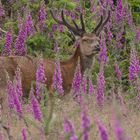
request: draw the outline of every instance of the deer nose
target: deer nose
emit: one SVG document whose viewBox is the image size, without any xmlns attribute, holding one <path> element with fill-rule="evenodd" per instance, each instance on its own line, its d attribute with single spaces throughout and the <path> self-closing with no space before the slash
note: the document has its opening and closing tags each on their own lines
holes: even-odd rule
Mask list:
<svg viewBox="0 0 140 140">
<path fill-rule="evenodd" d="M 96 51 L 100 51 L 100 46 L 98 45 L 96 45 Z"/>
</svg>

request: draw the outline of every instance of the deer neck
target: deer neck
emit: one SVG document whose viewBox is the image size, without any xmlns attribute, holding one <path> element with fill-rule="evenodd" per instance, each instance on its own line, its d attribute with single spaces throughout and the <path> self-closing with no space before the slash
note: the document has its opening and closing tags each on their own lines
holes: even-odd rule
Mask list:
<svg viewBox="0 0 140 140">
<path fill-rule="evenodd" d="M 79 61 L 81 68 L 82 75 L 86 70 L 86 69 L 90 69 L 92 65 L 93 59 L 93 55 L 89 56 L 84 56 L 81 52 L 80 47 L 77 47 L 77 48 L 73 57 L 73 59 L 76 65 L 75 64 L 75 69 L 78 63 L 78 61 Z"/>
</svg>

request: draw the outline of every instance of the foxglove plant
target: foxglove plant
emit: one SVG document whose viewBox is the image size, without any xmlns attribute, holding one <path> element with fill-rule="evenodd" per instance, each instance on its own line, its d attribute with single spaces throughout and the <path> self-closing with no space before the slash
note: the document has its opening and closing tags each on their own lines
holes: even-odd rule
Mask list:
<svg viewBox="0 0 140 140">
<path fill-rule="evenodd" d="M 89 87 L 88 91 L 90 95 L 94 94 L 94 90 L 95 92 L 93 84 L 91 79 L 89 79 Z"/>
<path fill-rule="evenodd" d="M 16 72 L 15 73 L 16 77 L 15 75 L 15 85 L 17 94 L 19 97 L 20 98 L 23 96 L 22 85 L 21 73 L 20 68 L 17 68 Z"/>
<path fill-rule="evenodd" d="M 73 134 L 75 130 L 74 131 L 74 127 L 71 121 L 67 119 L 65 119 L 64 122 L 64 131 L 67 135 L 68 134 L 72 135 Z"/>
<path fill-rule="evenodd" d="M 61 33 L 64 32 L 65 28 L 64 29 L 64 25 L 59 25 L 59 30 Z"/>
<path fill-rule="evenodd" d="M 105 127 L 102 122 L 98 119 L 97 121 L 96 119 L 97 123 L 96 121 L 99 131 L 100 135 L 100 139 L 103 140 L 109 140 L 107 131 Z"/>
<path fill-rule="evenodd" d="M 47 16 L 46 12 L 45 7 L 46 6 L 42 5 L 39 10 L 38 16 L 39 26 L 42 31 L 44 30 L 45 26 L 46 14 Z"/>
<path fill-rule="evenodd" d="M 70 137 L 70 140 L 78 140 L 78 137 L 75 135 L 74 135 Z"/>
<path fill-rule="evenodd" d="M 14 97 L 13 92 L 14 94 L 13 90 L 14 90 L 12 81 L 8 80 L 7 83 L 7 95 L 8 105 L 10 109 L 13 109 L 14 107 Z"/>
<path fill-rule="evenodd" d="M 124 27 L 122 26 L 120 30 L 121 31 L 117 33 L 116 36 L 116 47 L 119 48 L 123 48 L 123 45 L 124 41 L 124 39 L 122 43 L 122 41 L 124 32 Z"/>
<path fill-rule="evenodd" d="M 12 82 L 8 80 L 7 86 L 7 90 L 8 98 L 7 96 L 8 100 L 8 104 L 10 108 L 11 109 L 15 109 L 15 110 L 17 113 L 19 117 L 19 118 L 23 117 L 22 104 L 20 99 L 18 95 L 17 96 L 16 88 L 13 82 Z"/>
<path fill-rule="evenodd" d="M 31 13 L 29 13 L 26 18 L 26 22 L 27 34 L 28 36 L 33 35 L 34 31 L 34 27 L 32 18 Z"/>
<path fill-rule="evenodd" d="M 104 101 L 105 87 L 105 83 L 104 70 L 103 68 L 100 68 L 100 71 L 98 75 L 97 82 L 96 96 L 96 99 L 97 105 L 101 106 L 99 107 L 103 106 Z"/>
<path fill-rule="evenodd" d="M 22 136 L 22 140 L 27 140 L 27 138 L 26 129 L 24 128 L 22 128 L 21 132 Z"/>
<path fill-rule="evenodd" d="M 27 38 L 27 30 L 25 22 L 24 24 L 23 22 L 22 26 L 19 31 L 18 36 L 16 40 L 14 48 L 15 48 L 15 55 L 24 56 L 26 53 L 25 43 Z"/>
<path fill-rule="evenodd" d="M 69 136 L 69 140 L 78 140 L 77 136 L 75 134 L 75 130 L 73 125 L 71 121 L 67 119 L 65 119 L 64 124 L 64 131 L 67 136 Z"/>
<path fill-rule="evenodd" d="M 55 32 L 56 32 L 58 27 L 57 24 L 53 24 L 52 27 L 52 31 Z"/>
<path fill-rule="evenodd" d="M 13 91 L 14 99 L 14 103 L 15 109 L 19 117 L 20 118 L 24 117 L 23 116 L 22 104 L 18 94 L 17 94 L 15 85 L 13 85 L 13 89 L 14 87 Z"/>
<path fill-rule="evenodd" d="M 99 58 L 100 63 L 106 63 L 108 61 L 107 50 L 106 44 L 106 40 L 104 36 L 105 35 L 101 35 L 100 43 L 100 47 Z"/>
<path fill-rule="evenodd" d="M 46 76 L 45 75 L 45 67 L 43 61 L 43 59 L 41 59 L 38 67 L 36 73 L 36 90 L 37 98 L 39 99 L 40 98 L 40 94 L 43 92 L 44 86 L 43 84 L 45 84 L 47 80 Z"/>
<path fill-rule="evenodd" d="M 72 85 L 72 91 L 74 96 L 75 96 L 80 94 L 81 87 L 82 77 L 81 70 L 79 62 L 76 68 L 73 80 Z"/>
<path fill-rule="evenodd" d="M 128 23 L 129 27 L 132 28 L 133 26 L 133 20 L 132 13 L 129 7 L 128 3 L 125 3 L 124 7 L 123 5 L 123 17 L 125 22 Z"/>
<path fill-rule="evenodd" d="M 12 34 L 12 30 L 10 27 L 6 34 L 6 40 L 3 51 L 2 52 L 3 57 L 4 56 L 8 56 L 12 54 L 12 47 L 13 39 Z"/>
<path fill-rule="evenodd" d="M 85 108 L 82 112 L 82 118 L 81 116 L 82 120 L 82 124 L 83 134 L 83 140 L 89 140 L 89 136 L 90 126 L 90 119 L 87 113 L 87 111 Z"/>
<path fill-rule="evenodd" d="M 38 102 L 35 96 L 34 95 L 34 90 L 32 85 L 30 92 L 30 100 L 31 104 L 34 117 L 36 120 L 41 121 L 42 119 L 42 113 Z"/>
<path fill-rule="evenodd" d="M 40 59 L 39 65 L 36 72 L 36 81 L 41 82 L 39 83 L 44 83 L 45 84 L 47 80 L 46 76 L 45 75 L 45 68 L 44 64 L 43 59 Z"/>
<path fill-rule="evenodd" d="M 120 69 L 118 64 L 116 62 L 115 65 L 115 73 L 118 80 L 121 80 L 122 76 L 122 73 Z"/>
<path fill-rule="evenodd" d="M 137 78 L 140 72 L 140 64 L 138 58 L 137 53 L 135 49 L 136 48 L 131 48 L 130 59 L 129 73 L 129 80 L 131 81 Z"/>
<path fill-rule="evenodd" d="M 74 12 L 71 12 L 70 15 L 72 20 L 75 20 L 76 18 L 76 16 Z"/>
<path fill-rule="evenodd" d="M 62 84 L 63 82 L 61 73 L 60 62 L 58 61 L 56 61 L 55 66 L 55 70 L 53 78 L 53 88 L 61 95 L 63 95 L 64 92 Z"/>
<path fill-rule="evenodd" d="M 125 136 L 123 128 L 121 126 L 119 121 L 117 120 L 115 120 L 114 124 L 115 122 L 114 127 L 114 131 L 116 136 L 116 140 L 125 140 L 126 139 Z"/>
<path fill-rule="evenodd" d="M 113 38 L 113 34 L 111 30 L 113 28 L 112 25 L 112 21 L 108 22 L 106 26 L 107 32 L 108 40 L 111 42 Z"/>
<path fill-rule="evenodd" d="M 87 80 L 87 76 L 85 74 L 82 79 L 82 83 L 81 88 L 82 91 L 85 95 L 87 92 L 87 83 L 88 85 Z"/>
<path fill-rule="evenodd" d="M 122 0 L 118 0 L 117 3 L 116 14 L 116 18 L 117 22 L 120 22 L 123 18 L 123 1 Z"/>
</svg>

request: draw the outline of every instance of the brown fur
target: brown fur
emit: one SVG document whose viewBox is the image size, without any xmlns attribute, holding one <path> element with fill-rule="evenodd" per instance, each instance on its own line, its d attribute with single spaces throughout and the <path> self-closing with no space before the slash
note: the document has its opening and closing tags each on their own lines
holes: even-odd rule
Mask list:
<svg viewBox="0 0 140 140">
<path fill-rule="evenodd" d="M 25 93 L 29 93 L 30 88 L 31 86 L 31 82 L 35 81 L 35 76 L 39 61 L 39 58 L 34 57 L 30 56 L 16 56 L 2 57 L 1 55 L 0 60 L 0 88 L 5 87 L 7 82 L 6 74 L 7 72 L 9 76 L 12 81 L 14 78 L 15 72 L 17 68 L 18 66 L 21 70 L 22 84 L 24 92 Z M 87 42 L 83 43 L 82 38 L 78 39 L 80 43 L 80 47 L 76 48 L 74 55 L 69 59 L 66 61 L 60 61 L 60 64 L 63 82 L 63 87 L 65 91 L 69 91 L 71 87 L 72 82 L 74 75 L 75 70 L 78 62 L 79 61 L 81 68 L 82 73 L 84 72 L 86 68 L 90 68 L 91 66 L 93 57 L 97 51 L 96 45 L 98 45 L 97 41 L 100 39 L 98 38 L 93 34 L 93 38 L 92 35 L 89 40 L 86 37 L 86 41 Z M 52 88 L 53 78 L 55 67 L 55 61 L 50 59 L 44 58 L 43 61 L 44 61 L 45 69 L 45 74 L 47 78 L 46 84 L 49 90 L 53 90 Z M 95 43 L 93 46 L 92 43 L 95 42 Z M 86 36 L 88 37 L 87 33 Z M 92 39 L 93 42 L 91 42 Z M 86 55 L 90 54 L 89 55 L 89 56 Z M 85 40 L 85 35 L 84 38 Z"/>
</svg>

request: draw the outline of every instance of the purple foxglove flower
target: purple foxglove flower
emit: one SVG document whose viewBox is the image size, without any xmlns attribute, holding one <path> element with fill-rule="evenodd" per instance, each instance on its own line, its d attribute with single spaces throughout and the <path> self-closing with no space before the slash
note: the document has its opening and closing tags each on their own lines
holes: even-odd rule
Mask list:
<svg viewBox="0 0 140 140">
<path fill-rule="evenodd" d="M 94 94 L 94 87 L 91 79 L 89 79 L 89 93 L 90 95 Z"/>
<path fill-rule="evenodd" d="M 6 40 L 3 51 L 2 52 L 3 57 L 4 56 L 8 56 L 12 54 L 12 46 L 13 40 L 11 27 L 6 34 Z"/>
<path fill-rule="evenodd" d="M 38 19 L 41 23 L 45 21 L 43 20 L 46 20 L 46 14 L 47 16 L 46 12 L 45 7 L 46 6 L 42 5 L 39 10 L 39 12 Z"/>
<path fill-rule="evenodd" d="M 72 20 L 75 20 L 76 18 L 76 16 L 74 12 L 71 12 L 70 15 Z"/>
<path fill-rule="evenodd" d="M 70 140 L 78 140 L 78 137 L 75 135 L 74 135 L 70 137 Z"/>
<path fill-rule="evenodd" d="M 65 28 L 64 25 L 59 25 L 59 30 L 60 32 L 64 32 Z"/>
<path fill-rule="evenodd" d="M 15 55 L 17 55 L 22 56 L 26 54 L 25 41 L 26 43 L 27 35 L 27 29 L 25 24 L 22 24 L 22 28 L 20 28 L 17 39 L 16 40 L 14 48 L 15 48 Z"/>
<path fill-rule="evenodd" d="M 77 13 L 84 13 L 86 11 L 82 8 L 84 7 L 78 6 L 77 6 L 75 10 L 76 10 Z"/>
<path fill-rule="evenodd" d="M 75 134 L 75 130 L 73 125 L 71 121 L 67 119 L 65 119 L 64 124 L 64 132 L 67 133 L 65 134 L 69 136 L 69 140 L 78 140 L 77 136 Z"/>
<path fill-rule="evenodd" d="M 71 121 L 67 119 L 65 119 L 64 124 L 64 129 L 65 133 L 72 135 L 73 135 L 75 130 L 74 131 L 74 127 Z"/>
<path fill-rule="evenodd" d="M 130 59 L 129 73 L 129 79 L 130 81 L 133 80 L 138 77 L 138 76 L 140 72 L 140 65 L 137 54 L 136 50 L 133 48 L 132 50 L 131 48 Z"/>
<path fill-rule="evenodd" d="M 27 140 L 27 138 L 26 129 L 24 128 L 23 127 L 21 131 L 22 135 L 22 140 Z"/>
<path fill-rule="evenodd" d="M 115 73 L 118 80 L 121 80 L 122 76 L 122 73 L 117 63 L 115 63 Z"/>
<path fill-rule="evenodd" d="M 82 79 L 82 87 L 81 88 L 83 89 L 81 89 L 84 94 L 88 93 L 87 92 L 87 76 L 84 75 Z"/>
<path fill-rule="evenodd" d="M 41 121 L 42 119 L 42 113 L 38 102 L 35 96 L 34 95 L 34 90 L 32 85 L 30 93 L 30 99 L 33 113 L 35 119 L 38 119 L 36 120 Z"/>
<path fill-rule="evenodd" d="M 21 73 L 20 68 L 17 68 L 16 72 L 14 73 L 16 74 L 15 79 L 16 81 L 15 86 L 17 94 L 20 98 L 23 96 L 22 85 Z"/>
<path fill-rule="evenodd" d="M 100 46 L 99 59 L 100 63 L 106 63 L 108 61 L 107 50 L 105 37 L 102 35 L 101 34 Z"/>
<path fill-rule="evenodd" d="M 7 90 L 8 96 L 8 104 L 10 108 L 11 109 L 15 108 L 15 109 L 17 113 L 20 118 L 23 117 L 22 105 L 18 95 L 17 95 L 15 86 L 12 82 L 8 80 Z"/>
<path fill-rule="evenodd" d="M 14 89 L 12 81 L 8 80 L 7 83 L 7 95 L 8 105 L 10 109 L 14 108 L 14 94 L 13 96 L 14 92 Z"/>
<path fill-rule="evenodd" d="M 15 84 L 14 87 L 13 93 L 14 97 L 14 105 L 17 113 L 20 118 L 23 117 L 22 104 L 18 94 L 17 95 Z"/>
<path fill-rule="evenodd" d="M 114 126 L 115 124 L 114 129 L 116 137 L 116 140 L 125 140 L 126 139 L 125 136 L 123 128 L 121 126 L 119 121 L 117 120 L 115 120 L 115 122 Z"/>
<path fill-rule="evenodd" d="M 106 24 L 107 30 L 107 34 L 109 42 L 110 41 L 112 41 L 113 37 L 113 33 L 111 31 L 112 26 L 112 22 L 108 22 L 107 26 Z"/>
<path fill-rule="evenodd" d="M 33 34 L 34 32 L 34 27 L 32 19 L 31 13 L 29 13 L 26 18 L 26 22 L 27 34 L 29 36 Z"/>
<path fill-rule="evenodd" d="M 100 135 L 101 140 L 109 140 L 106 128 L 105 127 L 101 122 L 101 121 L 98 120 L 97 123 Z"/>
<path fill-rule="evenodd" d="M 78 95 L 80 92 L 81 85 L 82 81 L 82 77 L 80 65 L 79 63 L 76 68 L 73 80 L 72 87 L 72 91 L 74 95 Z"/>
<path fill-rule="evenodd" d="M 55 64 L 55 70 L 53 78 L 53 87 L 59 94 L 63 95 L 64 92 L 62 84 L 63 83 L 62 78 L 61 72 L 60 63 L 58 60 Z"/>
<path fill-rule="evenodd" d="M 133 12 L 129 11 L 127 20 L 128 22 L 129 27 L 133 27 L 134 23 L 133 25 L 133 20 L 132 13 Z"/>
<path fill-rule="evenodd" d="M 116 14 L 116 18 L 117 22 L 120 22 L 122 20 L 123 16 L 123 1 L 122 0 L 118 0 L 117 3 Z"/>
<path fill-rule="evenodd" d="M 0 17 L 4 16 L 5 14 L 5 13 L 4 9 L 2 5 L 0 5 Z"/>
<path fill-rule="evenodd" d="M 44 83 L 45 84 L 47 80 L 45 73 L 45 66 L 43 60 L 44 59 L 41 59 L 38 66 L 36 73 L 36 81 L 41 82 L 39 83 Z"/>
<path fill-rule="evenodd" d="M 45 90 L 45 85 L 37 81 L 36 82 L 36 97 L 39 101 L 41 98 L 41 94 L 43 94 Z"/>
<path fill-rule="evenodd" d="M 97 103 L 99 106 L 103 106 L 104 99 L 105 89 L 105 83 L 104 70 L 100 68 L 100 71 L 98 75 L 97 84 L 96 95 L 96 99 Z"/>
<path fill-rule="evenodd" d="M 82 112 L 82 122 L 83 136 L 83 140 L 89 140 L 89 136 L 90 126 L 90 119 L 88 115 L 87 116 L 87 111 L 85 108 Z"/>
<path fill-rule="evenodd" d="M 133 27 L 133 19 L 131 10 L 129 8 L 128 4 L 125 4 L 123 8 L 123 17 L 124 17 L 126 22 L 128 23 L 129 27 Z"/>
<path fill-rule="evenodd" d="M 39 26 L 42 31 L 46 26 L 45 25 L 46 15 L 47 17 L 45 6 L 43 4 L 40 8 L 38 16 Z"/>
<path fill-rule="evenodd" d="M 53 24 L 52 27 L 52 31 L 55 32 L 56 32 L 58 27 L 57 24 Z"/>
</svg>

